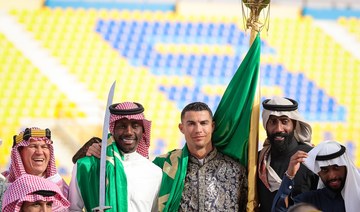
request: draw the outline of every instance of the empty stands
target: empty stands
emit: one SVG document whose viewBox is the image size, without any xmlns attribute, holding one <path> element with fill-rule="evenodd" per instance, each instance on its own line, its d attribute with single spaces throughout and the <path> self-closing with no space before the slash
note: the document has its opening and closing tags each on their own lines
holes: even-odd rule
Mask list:
<svg viewBox="0 0 360 212">
<path fill-rule="evenodd" d="M 117 87 L 114 101 L 139 101 L 145 105 L 147 117 L 153 121 L 152 137 L 153 141 L 152 154 L 158 154 L 180 146 L 184 142 L 177 128 L 180 111 L 187 103 L 194 101 L 205 101 L 215 110 L 227 85 L 248 49 L 248 34 L 243 30 L 241 21 L 235 18 L 215 17 L 189 17 L 170 12 L 163 12 L 67 9 L 44 9 L 37 11 L 12 11 L 12 15 L 31 32 L 36 40 L 67 68 L 82 83 L 102 101 L 105 101 L 107 90 L 113 80 L 117 80 Z M 262 39 L 261 79 L 263 99 L 276 95 L 288 96 L 299 101 L 300 110 L 304 117 L 312 123 L 314 143 L 330 138 L 351 143 L 358 162 L 360 155 L 358 144 L 360 126 L 357 122 L 360 118 L 359 98 L 360 92 L 357 86 L 360 76 L 360 61 L 347 52 L 331 38 L 314 25 L 314 19 L 307 17 L 300 17 L 296 19 L 272 19 L 269 35 L 263 32 Z M 34 97 L 33 92 L 25 92 L 23 98 L 17 98 L 1 104 L 9 108 L 16 108 L 15 112 L 9 109 L 7 113 L 16 116 L 17 123 L 5 118 L 2 124 L 14 126 L 4 131 L 8 136 L 18 128 L 20 118 L 26 116 L 34 117 L 43 116 L 56 118 L 53 112 L 56 105 L 43 99 L 41 112 L 35 112 L 30 109 L 40 107 L 34 103 L 26 109 L 17 106 L 26 103 L 25 98 Z M 1 73 L 14 69 L 17 74 L 6 74 L 9 79 L 30 78 L 35 81 L 40 78 L 31 78 L 34 74 L 42 76 L 25 58 L 20 63 L 17 58 L 22 58 L 20 53 L 10 53 L 7 58 L 0 58 L 10 64 L 1 67 Z M 29 82 L 25 85 L 17 80 L 15 84 L 7 82 L 3 87 L 6 91 L 3 97 L 11 97 L 15 91 L 34 90 L 39 97 L 66 99 L 50 84 L 37 84 L 34 89 Z M 261 141 L 266 136 L 260 125 Z M 6 38 L 1 38 L 1 42 L 6 42 Z M 72 104 L 62 100 L 62 104 Z M 340 23 L 346 25 L 342 19 Z"/>
</svg>

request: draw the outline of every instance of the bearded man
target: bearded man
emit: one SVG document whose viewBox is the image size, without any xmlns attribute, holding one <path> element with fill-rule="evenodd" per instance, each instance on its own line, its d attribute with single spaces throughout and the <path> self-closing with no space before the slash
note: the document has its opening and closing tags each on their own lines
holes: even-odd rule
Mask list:
<svg viewBox="0 0 360 212">
<path fill-rule="evenodd" d="M 299 150 L 306 152 L 310 151 L 312 147 L 310 143 L 312 130 L 310 125 L 305 122 L 298 111 L 298 103 L 292 99 L 279 97 L 275 97 L 272 99 L 268 99 L 263 102 L 263 111 L 262 115 L 263 125 L 266 130 L 267 136 L 262 149 L 259 154 L 258 171 L 258 178 L 257 182 L 259 201 L 259 207 L 261 212 L 267 212 L 271 211 L 272 203 L 277 191 L 279 188 L 286 170 L 289 164 L 290 158 L 293 154 Z M 307 191 L 316 189 L 318 180 L 316 175 L 303 165 L 301 165 L 298 173 L 294 180 L 296 182 L 293 191 L 294 195 L 296 195 Z"/>
</svg>

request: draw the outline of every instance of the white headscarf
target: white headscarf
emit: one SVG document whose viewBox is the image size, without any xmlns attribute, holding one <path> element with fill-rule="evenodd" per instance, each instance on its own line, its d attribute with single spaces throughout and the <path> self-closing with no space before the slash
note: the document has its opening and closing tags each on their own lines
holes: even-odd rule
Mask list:
<svg viewBox="0 0 360 212">
<path fill-rule="evenodd" d="M 345 203 L 345 207 L 347 212 L 352 212 L 359 211 L 360 207 L 360 174 L 356 167 L 348 155 L 347 151 L 345 149 L 345 153 L 335 158 L 327 160 L 322 161 L 316 160 L 317 156 L 329 155 L 338 152 L 341 148 L 341 144 L 336 141 L 324 141 L 315 147 L 308 153 L 308 157 L 305 159 L 304 164 L 306 166 L 312 171 L 317 174 L 320 173 L 321 167 L 332 166 L 330 165 L 347 166 L 347 172 L 346 179 L 344 187 L 341 192 L 343 198 Z M 320 179 L 319 182 L 318 188 L 326 187 Z"/>
<path fill-rule="evenodd" d="M 262 114 L 263 126 L 265 130 L 270 116 L 272 115 L 280 117 L 281 116 L 286 116 L 293 120 L 297 121 L 294 131 L 294 136 L 297 141 L 308 144 L 311 142 L 312 129 L 310 125 L 304 121 L 297 108 L 297 104 L 294 100 L 290 101 L 291 100 L 281 97 L 275 97 L 269 100 L 265 100 L 265 104 L 275 106 L 281 107 L 286 108 L 285 107 L 289 106 L 289 110 L 271 110 L 264 108 Z M 272 192 L 278 190 L 281 184 L 282 180 L 272 168 L 270 165 L 271 160 L 270 153 L 271 146 L 269 141 L 270 140 L 266 139 L 263 145 L 263 149 L 261 150 L 259 155 L 258 170 L 259 177 L 266 187 Z M 296 108 L 295 110 L 292 108 Z"/>
<path fill-rule="evenodd" d="M 268 110 L 264 108 L 263 111 L 262 115 L 263 125 L 264 129 L 266 129 L 266 125 L 270 116 L 272 115 L 280 117 L 281 116 L 286 116 L 293 120 L 297 121 L 296 127 L 295 127 L 294 131 L 294 135 L 297 141 L 300 142 L 310 142 L 311 140 L 312 130 L 311 126 L 307 123 L 306 123 L 304 119 L 300 114 L 298 110 L 298 109 L 290 111 L 282 111 Z M 273 97 L 275 98 L 268 100 L 267 104 L 275 105 L 279 105 L 283 106 L 288 105 L 293 105 L 293 102 L 285 98 L 281 97 Z"/>
</svg>

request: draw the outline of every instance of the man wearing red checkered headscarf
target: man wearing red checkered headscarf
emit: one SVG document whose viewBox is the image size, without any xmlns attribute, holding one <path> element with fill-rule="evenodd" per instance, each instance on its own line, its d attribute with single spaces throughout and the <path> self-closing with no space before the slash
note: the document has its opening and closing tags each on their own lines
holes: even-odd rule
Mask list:
<svg viewBox="0 0 360 212">
<path fill-rule="evenodd" d="M 30 211 L 36 205 L 37 208 L 41 207 L 45 211 L 66 211 L 70 204 L 68 200 L 64 196 L 56 184 L 41 177 L 36 176 L 27 174 L 23 174 L 23 175 L 16 179 L 7 189 L 4 194 L 2 209 L 3 212 L 9 212 Z"/>
<path fill-rule="evenodd" d="M 109 129 L 110 133 L 114 135 L 114 131 L 115 121 L 125 118 L 129 119 L 142 121 L 143 129 L 143 137 L 139 142 L 136 150 L 139 154 L 147 158 L 149 158 L 150 135 L 151 131 L 151 122 L 145 118 L 143 113 L 135 114 L 124 112 L 124 114 L 116 114 L 110 113 Z M 92 156 L 92 155 L 100 157 L 101 148 L 100 143 L 101 143 L 101 139 L 97 137 L 93 137 L 82 146 L 74 156 L 72 160 L 74 164 L 80 158 L 87 156 Z M 115 110 L 122 111 L 127 111 L 128 108 L 137 107 L 133 105 L 135 105 L 139 103 L 125 102 L 120 104 L 115 104 L 111 106 L 113 111 Z"/>
<path fill-rule="evenodd" d="M 141 140 L 140 140 L 136 149 L 137 152 L 141 155 L 147 158 L 149 157 L 150 135 L 151 125 L 151 121 L 145 119 L 144 115 L 142 112 L 137 114 L 133 112 L 124 112 L 119 114 L 119 112 L 116 113 L 115 111 L 126 111 L 136 109 L 139 105 L 139 103 L 125 102 L 123 102 L 125 103 L 117 104 L 110 106 L 112 112 L 111 113 L 110 118 L 109 129 L 112 135 L 114 135 L 114 129 L 116 121 L 120 120 L 125 118 L 131 120 L 138 120 L 143 122 L 143 136 Z"/>
<path fill-rule="evenodd" d="M 6 176 L 6 180 L 9 184 L 13 182 L 20 177 L 25 174 L 29 174 L 39 176 L 44 178 L 57 184 L 60 189 L 67 198 L 69 189 L 67 184 L 57 172 L 55 164 L 55 160 L 54 151 L 51 138 L 51 131 L 48 129 L 42 129 L 35 127 L 30 128 L 26 128 L 25 130 L 14 136 L 13 146 L 11 152 L 11 158 L 9 171 L 2 173 Z"/>
<path fill-rule="evenodd" d="M 151 122 L 146 120 L 143 113 L 144 109 L 141 104 L 133 102 L 122 102 L 124 103 L 114 104 L 109 107 L 110 113 L 109 129 L 110 133 L 107 146 L 106 177 L 106 193 L 105 200 L 106 206 L 111 206 L 110 211 L 120 211 L 124 212 L 131 211 L 158 211 L 157 203 L 157 199 L 162 177 L 162 170 L 148 160 L 148 151 L 150 143 L 150 134 Z M 88 211 L 90 211 L 99 205 L 99 185 L 100 159 L 93 156 L 78 159 L 74 167 L 71 180 L 70 187 L 69 199 L 71 203 L 70 211 L 80 211 L 84 208 Z"/>
</svg>

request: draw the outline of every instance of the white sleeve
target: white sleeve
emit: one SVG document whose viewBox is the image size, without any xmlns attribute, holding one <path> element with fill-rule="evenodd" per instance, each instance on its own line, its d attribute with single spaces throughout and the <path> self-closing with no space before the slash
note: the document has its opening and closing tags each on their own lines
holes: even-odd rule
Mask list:
<svg viewBox="0 0 360 212">
<path fill-rule="evenodd" d="M 160 169 L 159 174 L 157 185 L 157 191 L 154 199 L 153 202 L 152 210 L 150 211 L 154 212 L 158 212 L 159 211 L 158 209 L 159 207 L 158 202 L 159 194 L 161 186 L 162 178 L 162 171 L 160 168 L 159 171 Z"/>
<path fill-rule="evenodd" d="M 69 210 L 72 212 L 83 211 L 84 205 L 84 204 L 80 191 L 78 184 L 76 174 L 77 176 L 77 163 L 76 163 L 73 168 L 71 182 L 70 181 L 69 192 L 69 196 L 70 206 Z"/>
<path fill-rule="evenodd" d="M 157 197 L 153 200 L 153 204 L 152 207 L 151 212 L 158 212 L 159 211 L 158 208 L 158 192 L 156 196 Z"/>
</svg>

